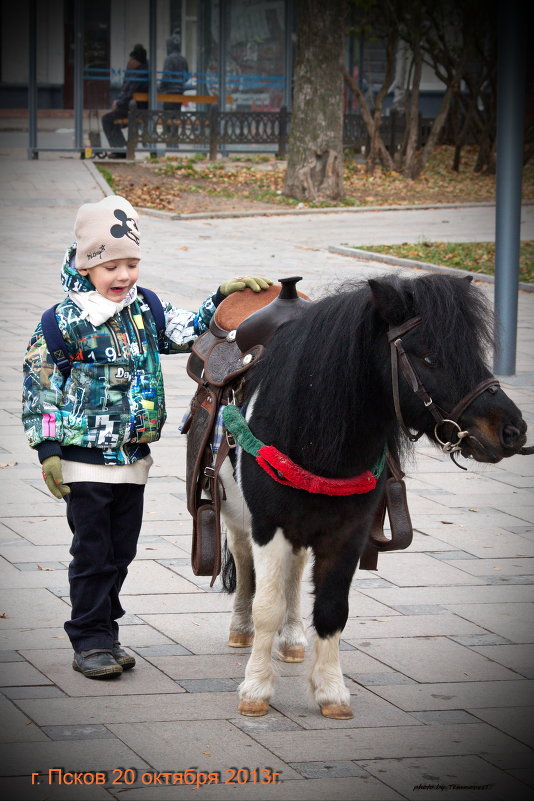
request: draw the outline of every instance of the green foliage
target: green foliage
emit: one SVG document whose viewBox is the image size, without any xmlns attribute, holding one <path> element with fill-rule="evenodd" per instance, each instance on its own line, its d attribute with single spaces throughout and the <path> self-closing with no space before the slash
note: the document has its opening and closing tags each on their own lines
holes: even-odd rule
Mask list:
<svg viewBox="0 0 534 801">
<path fill-rule="evenodd" d="M 258 154 L 254 154 L 252 155 L 238 155 L 229 157 L 229 161 L 233 162 L 250 163 L 265 163 L 271 161 L 272 157 L 268 155 Z"/>
<path fill-rule="evenodd" d="M 114 178 L 112 174 L 109 170 L 104 167 L 100 165 L 96 165 L 99 171 L 102 176 L 106 181 L 112 190 L 117 191 L 116 183 Z"/>
<path fill-rule="evenodd" d="M 360 247 L 358 249 L 374 252 L 382 253 L 402 258 L 461 269 L 476 273 L 480 273 L 493 275 L 495 262 L 495 243 L 482 242 L 462 243 L 430 242 L 426 240 L 415 244 L 405 243 L 398 245 L 379 245 Z M 519 280 L 523 282 L 534 283 L 534 241 L 522 241 L 520 247 Z"/>
</svg>

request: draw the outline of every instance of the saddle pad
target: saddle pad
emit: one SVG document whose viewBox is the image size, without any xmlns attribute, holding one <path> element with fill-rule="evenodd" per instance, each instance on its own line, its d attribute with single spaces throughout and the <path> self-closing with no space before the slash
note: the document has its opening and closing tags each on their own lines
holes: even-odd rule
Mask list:
<svg viewBox="0 0 534 801">
<path fill-rule="evenodd" d="M 249 288 L 235 292 L 224 299 L 217 308 L 212 319 L 214 325 L 209 327 L 219 329 L 222 333 L 237 329 L 241 322 L 253 313 L 266 306 L 278 297 L 282 288 L 281 284 L 275 284 L 259 292 L 255 292 Z M 299 297 L 310 300 L 304 293 L 298 292 Z M 222 334 L 217 332 L 220 337 Z"/>
</svg>

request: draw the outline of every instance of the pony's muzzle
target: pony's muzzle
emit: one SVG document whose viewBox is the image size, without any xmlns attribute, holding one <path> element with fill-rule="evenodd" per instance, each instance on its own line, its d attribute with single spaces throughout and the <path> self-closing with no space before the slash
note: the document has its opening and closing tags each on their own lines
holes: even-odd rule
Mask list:
<svg viewBox="0 0 534 801">
<path fill-rule="evenodd" d="M 503 448 L 508 450 L 509 449 L 516 451 L 521 447 L 526 443 L 526 437 L 525 433 L 526 429 L 526 423 L 522 432 L 517 426 L 510 423 L 508 423 L 501 427 L 500 436 L 500 441 Z"/>
<path fill-rule="evenodd" d="M 469 426 L 469 436 L 462 442 L 462 454 L 473 458 L 477 461 L 489 463 L 495 463 L 503 459 L 522 452 L 526 443 L 526 438 L 527 425 L 521 417 L 515 417 L 498 421 L 487 419 L 475 419 Z"/>
</svg>

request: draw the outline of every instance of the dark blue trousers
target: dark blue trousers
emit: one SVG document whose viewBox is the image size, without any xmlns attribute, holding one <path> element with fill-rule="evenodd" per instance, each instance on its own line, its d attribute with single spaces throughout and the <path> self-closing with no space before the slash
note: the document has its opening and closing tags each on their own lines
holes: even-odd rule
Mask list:
<svg viewBox="0 0 534 801">
<path fill-rule="evenodd" d="M 72 607 L 71 618 L 64 627 L 75 651 L 79 652 L 96 648 L 111 648 L 114 642 L 118 641 L 118 619 L 125 614 L 118 597 L 129 566 L 134 558 L 142 522 L 144 485 L 128 484 L 111 484 L 92 482 L 71 482 L 71 493 L 65 497 L 67 504 L 67 519 L 73 535 L 70 553 L 73 558 L 69 566 L 70 595 Z"/>
<path fill-rule="evenodd" d="M 108 140 L 110 147 L 115 148 L 125 148 L 127 143 L 123 134 L 121 128 L 126 126 L 115 124 L 115 119 L 124 119 L 128 117 L 128 109 L 120 108 L 109 111 L 102 116 L 102 126 Z"/>
</svg>

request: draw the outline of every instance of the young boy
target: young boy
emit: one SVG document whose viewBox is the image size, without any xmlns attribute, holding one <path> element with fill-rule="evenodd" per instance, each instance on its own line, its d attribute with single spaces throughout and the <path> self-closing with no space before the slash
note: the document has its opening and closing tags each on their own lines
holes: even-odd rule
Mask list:
<svg viewBox="0 0 534 801">
<path fill-rule="evenodd" d="M 69 575 L 72 614 L 64 626 L 74 649 L 73 668 L 89 678 L 108 678 L 134 667 L 135 659 L 120 646 L 117 620 L 125 613 L 118 598 L 129 565 L 134 558 L 142 520 L 144 490 L 152 460 L 148 444 L 159 439 L 166 417 L 160 353 L 187 353 L 198 336 L 206 330 L 215 309 L 225 296 L 247 286 L 258 292 L 272 283 L 267 279 L 246 277 L 230 280 L 204 301 L 196 315 L 163 302 L 166 326 L 164 343 L 158 346 L 156 326 L 150 308 L 137 288 L 140 254 L 138 215 L 126 199 L 112 195 L 96 203 L 87 203 L 79 209 L 75 224 L 76 243 L 67 250 L 61 277 L 67 296 L 57 307 L 56 317 L 71 358 L 71 373 L 66 379 L 52 360 L 39 323 L 30 341 L 24 364 L 23 422 L 30 445 L 37 450 L 45 483 L 55 497 L 66 499 L 68 523 L 73 534 Z"/>
</svg>

